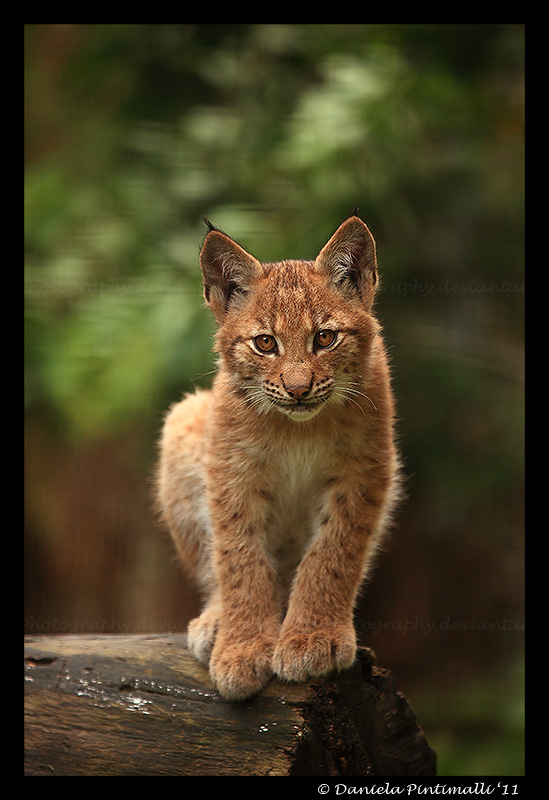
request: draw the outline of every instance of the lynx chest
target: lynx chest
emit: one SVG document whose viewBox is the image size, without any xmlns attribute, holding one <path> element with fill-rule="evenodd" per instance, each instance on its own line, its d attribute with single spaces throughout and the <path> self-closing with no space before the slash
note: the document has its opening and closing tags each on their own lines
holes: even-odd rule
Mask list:
<svg viewBox="0 0 549 800">
<path fill-rule="evenodd" d="M 280 571 L 293 572 L 318 530 L 318 523 L 333 474 L 333 461 L 324 448 L 313 443 L 285 448 L 283 452 L 279 452 L 273 465 L 273 481 L 271 487 L 272 502 L 268 533 L 269 549 L 275 557 Z"/>
</svg>

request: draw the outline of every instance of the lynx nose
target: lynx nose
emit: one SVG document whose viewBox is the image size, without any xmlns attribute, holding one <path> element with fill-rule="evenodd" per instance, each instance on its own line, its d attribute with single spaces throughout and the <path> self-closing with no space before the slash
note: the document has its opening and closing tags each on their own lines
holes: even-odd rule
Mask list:
<svg viewBox="0 0 549 800">
<path fill-rule="evenodd" d="M 287 393 L 293 398 L 297 400 L 301 400 L 307 396 L 310 390 L 310 386 L 291 386 L 286 388 Z"/>
<path fill-rule="evenodd" d="M 311 375 L 308 384 L 302 378 L 299 382 L 296 380 L 286 382 L 281 374 L 281 377 L 284 388 L 289 396 L 298 401 L 306 398 L 312 389 L 313 381 L 313 375 Z"/>
</svg>

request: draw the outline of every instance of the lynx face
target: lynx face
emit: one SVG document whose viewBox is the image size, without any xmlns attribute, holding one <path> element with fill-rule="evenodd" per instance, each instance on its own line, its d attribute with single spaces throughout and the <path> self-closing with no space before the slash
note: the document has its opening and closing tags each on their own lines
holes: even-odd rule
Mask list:
<svg viewBox="0 0 549 800">
<path fill-rule="evenodd" d="M 242 393 L 258 413 L 280 412 L 296 422 L 306 421 L 317 415 L 329 403 L 342 403 L 346 397 L 351 397 L 358 379 L 356 373 L 359 351 L 363 353 L 367 333 L 372 327 L 370 319 L 359 302 L 346 300 L 315 267 L 314 262 L 294 262 L 264 265 L 264 273 L 254 286 L 252 298 L 242 296 L 233 299 L 218 338 L 218 348 L 231 374 L 238 376 Z M 241 333 L 234 337 L 235 328 Z"/>
</svg>

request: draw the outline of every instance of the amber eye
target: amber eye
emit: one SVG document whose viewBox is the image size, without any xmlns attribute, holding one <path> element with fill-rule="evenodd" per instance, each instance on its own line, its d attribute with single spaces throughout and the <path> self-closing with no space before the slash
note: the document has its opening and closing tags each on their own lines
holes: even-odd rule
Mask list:
<svg viewBox="0 0 549 800">
<path fill-rule="evenodd" d="M 337 337 L 337 332 L 330 330 L 321 330 L 316 333 L 314 340 L 314 346 L 317 348 L 326 348 L 331 346 L 335 341 Z"/>
<path fill-rule="evenodd" d="M 271 335 L 262 334 L 254 338 L 254 343 L 257 349 L 262 353 L 266 353 L 267 354 L 276 352 L 277 346 L 276 339 Z"/>
</svg>

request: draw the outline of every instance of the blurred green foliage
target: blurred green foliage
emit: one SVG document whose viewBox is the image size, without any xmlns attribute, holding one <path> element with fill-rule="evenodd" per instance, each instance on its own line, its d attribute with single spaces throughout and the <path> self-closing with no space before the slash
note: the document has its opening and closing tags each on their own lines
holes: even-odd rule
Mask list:
<svg viewBox="0 0 549 800">
<path fill-rule="evenodd" d="M 163 397 L 163 387 L 186 386 L 193 376 L 208 370 L 208 317 L 201 312 L 197 253 L 204 231 L 202 216 L 207 215 L 261 258 L 313 257 L 332 230 L 357 205 L 378 239 L 384 277 L 394 286 L 413 280 L 422 286 L 433 280 L 522 284 L 522 235 L 521 111 L 522 27 L 510 25 L 91 25 L 27 26 L 27 95 L 26 248 L 28 406 L 45 405 L 58 416 L 62 429 L 92 435 L 125 423 Z M 510 292 L 505 309 L 514 321 L 517 296 Z"/>
<path fill-rule="evenodd" d="M 131 461 L 138 488 L 152 468 L 154 442 L 165 408 L 195 385 L 207 385 L 211 379 L 213 322 L 203 306 L 198 260 L 206 216 L 261 259 L 312 258 L 356 205 L 377 241 L 382 283 L 376 304 L 391 352 L 403 450 L 410 495 L 382 583 L 387 600 L 368 590 L 371 613 L 381 618 L 519 619 L 522 613 L 524 212 L 524 26 L 519 24 L 189 24 L 26 25 L 25 279 L 26 411 L 29 460 L 27 537 L 31 576 L 28 603 L 35 620 L 44 614 L 61 618 L 71 604 L 92 619 L 144 603 L 148 617 L 165 580 L 150 551 L 151 528 L 141 520 L 145 489 L 123 489 L 125 463 Z M 520 635 L 472 636 L 411 641 L 380 638 L 375 647 L 404 669 L 405 685 L 458 663 L 466 678 L 521 647 Z M 469 748 L 445 724 L 440 740 L 446 770 L 480 769 Z M 502 737 L 487 733 L 492 752 L 515 752 L 498 760 L 519 765 L 522 756 L 511 740 L 518 730 L 488 707 L 483 714 L 494 719 Z M 103 589 L 103 606 L 96 607 L 100 574 L 115 582 L 114 562 L 121 564 L 118 595 L 127 594 L 126 605 L 116 606 L 114 586 Z M 433 714 L 432 725 L 441 724 L 438 690 L 429 682 Z M 115 486 L 120 508 L 111 514 L 114 498 L 96 489 L 102 480 Z M 73 524 L 97 537 L 96 546 L 86 551 Z M 102 547 L 112 566 L 89 566 Z M 461 727 L 483 730 L 472 713 Z M 479 676 L 470 697 L 487 694 Z M 94 477 L 86 483 L 86 466 L 91 459 Z M 87 590 L 87 606 L 75 596 Z M 459 702 L 448 713 L 456 721 Z M 118 478 L 108 477 L 115 461 Z"/>
</svg>

